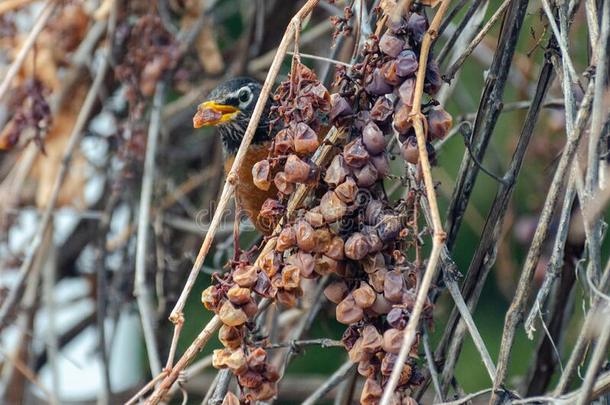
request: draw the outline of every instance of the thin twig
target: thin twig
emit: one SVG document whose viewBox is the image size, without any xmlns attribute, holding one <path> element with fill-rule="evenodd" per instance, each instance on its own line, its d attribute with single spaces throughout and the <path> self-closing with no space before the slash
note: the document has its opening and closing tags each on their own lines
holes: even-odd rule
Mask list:
<svg viewBox="0 0 610 405">
<path fill-rule="evenodd" d="M 324 384 L 323 384 L 307 398 L 303 401 L 301 405 L 313 405 L 322 398 L 329 392 L 342 382 L 349 374 L 350 370 L 356 367 L 355 364 L 348 360 L 327 379 Z"/>
</svg>

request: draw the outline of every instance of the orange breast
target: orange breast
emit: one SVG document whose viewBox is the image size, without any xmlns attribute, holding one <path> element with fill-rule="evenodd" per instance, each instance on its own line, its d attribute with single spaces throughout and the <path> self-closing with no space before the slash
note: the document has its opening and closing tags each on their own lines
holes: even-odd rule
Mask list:
<svg viewBox="0 0 610 405">
<path fill-rule="evenodd" d="M 273 229 L 266 227 L 258 221 L 258 216 L 261 206 L 267 198 L 271 198 L 277 196 L 277 190 L 273 183 L 268 191 L 261 190 L 254 185 L 252 175 L 252 168 L 255 163 L 267 157 L 269 144 L 267 143 L 260 145 L 251 145 L 247 151 L 242 164 L 237 173 L 238 179 L 236 186 L 235 196 L 239 207 L 250 219 L 257 229 L 265 235 L 269 235 Z M 235 156 L 228 156 L 225 165 L 225 172 L 228 173 L 232 166 Z"/>
</svg>

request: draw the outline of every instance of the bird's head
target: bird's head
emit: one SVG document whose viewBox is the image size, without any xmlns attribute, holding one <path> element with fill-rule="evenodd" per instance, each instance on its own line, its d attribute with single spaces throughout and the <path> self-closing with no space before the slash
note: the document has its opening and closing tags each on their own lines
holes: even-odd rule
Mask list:
<svg viewBox="0 0 610 405">
<path fill-rule="evenodd" d="M 252 78 L 239 77 L 223 82 L 212 91 L 204 102 L 199 105 L 193 119 L 194 128 L 200 128 L 206 126 L 216 126 L 219 130 L 227 153 L 235 153 L 239 147 L 260 94 L 262 86 Z M 261 143 L 269 140 L 268 127 L 268 105 L 262 116 L 252 143 Z"/>
</svg>

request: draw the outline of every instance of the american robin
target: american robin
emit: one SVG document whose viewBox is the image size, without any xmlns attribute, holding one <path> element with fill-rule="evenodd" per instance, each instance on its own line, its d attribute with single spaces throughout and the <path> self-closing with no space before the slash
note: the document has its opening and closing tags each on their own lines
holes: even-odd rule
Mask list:
<svg viewBox="0 0 610 405">
<path fill-rule="evenodd" d="M 240 77 L 223 82 L 211 92 L 205 101 L 199 105 L 196 113 L 193 118 L 194 128 L 200 128 L 204 126 L 217 126 L 224 145 L 225 161 L 225 173 L 229 172 L 241 143 L 262 88 L 261 84 L 253 79 L 245 77 Z M 266 108 L 262 115 L 251 144 L 246 153 L 245 158 L 237 174 L 238 178 L 235 194 L 238 206 L 245 212 L 258 230 L 267 235 L 271 233 L 271 226 L 266 224 L 259 220 L 258 216 L 261 206 L 267 198 L 276 196 L 277 190 L 273 185 L 266 191 L 260 189 L 253 184 L 252 166 L 259 161 L 267 157 L 272 137 L 269 126 L 268 117 L 271 103 L 267 102 Z"/>
</svg>

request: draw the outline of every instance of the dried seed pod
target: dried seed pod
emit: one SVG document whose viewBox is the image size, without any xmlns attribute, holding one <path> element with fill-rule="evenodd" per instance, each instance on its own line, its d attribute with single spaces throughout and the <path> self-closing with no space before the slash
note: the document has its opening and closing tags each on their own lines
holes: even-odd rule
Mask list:
<svg viewBox="0 0 610 405">
<path fill-rule="evenodd" d="M 295 183 L 304 183 L 308 181 L 310 174 L 310 168 L 309 164 L 300 159 L 297 155 L 293 154 L 289 155 L 284 167 L 285 176 L 288 181 Z"/>
<path fill-rule="evenodd" d="M 321 198 L 320 203 L 320 211 L 324 218 L 327 223 L 332 223 L 342 218 L 345 214 L 347 210 L 347 205 L 339 197 L 334 191 L 330 190 Z"/>
<path fill-rule="evenodd" d="M 281 156 L 286 155 L 294 151 L 294 139 L 292 129 L 286 128 L 277 133 L 275 137 L 273 146 L 274 146 L 273 154 L 276 156 Z"/>
<path fill-rule="evenodd" d="M 324 252 L 325 255 L 335 260 L 339 261 L 344 259 L 344 242 L 342 238 L 338 236 L 334 236 L 328 244 L 327 248 Z"/>
<path fill-rule="evenodd" d="M 253 165 L 252 170 L 253 182 L 259 189 L 267 191 L 270 187 L 271 183 L 271 172 L 270 165 L 268 160 L 261 160 Z"/>
<path fill-rule="evenodd" d="M 439 140 L 444 138 L 452 127 L 452 118 L 450 114 L 441 108 L 439 109 L 433 109 L 428 112 L 427 120 L 428 122 L 428 138 L 431 140 Z"/>
<path fill-rule="evenodd" d="M 386 318 L 387 323 L 394 329 L 402 330 L 405 328 L 408 321 L 408 317 L 404 309 L 396 307 L 391 310 L 388 314 Z"/>
<path fill-rule="evenodd" d="M 286 174 L 282 170 L 275 175 L 273 180 L 274 184 L 278 190 L 280 192 L 285 195 L 288 195 L 294 192 L 295 188 L 295 184 L 287 180 Z"/>
<path fill-rule="evenodd" d="M 350 204 L 355 201 L 358 192 L 358 188 L 355 181 L 349 176 L 345 181 L 336 187 L 335 192 L 338 197 L 341 201 L 345 203 Z"/>
<path fill-rule="evenodd" d="M 364 127 L 363 132 L 363 143 L 368 152 L 372 155 L 377 155 L 385 150 L 385 141 L 383 133 L 375 123 L 371 121 Z"/>
<path fill-rule="evenodd" d="M 393 125 L 397 132 L 398 132 L 402 135 L 408 133 L 412 128 L 412 123 L 410 119 L 411 107 L 402 103 L 397 106 L 397 109 L 394 115 Z"/>
<path fill-rule="evenodd" d="M 299 122 L 296 126 L 294 133 L 294 148 L 295 152 L 300 153 L 309 154 L 315 152 L 321 144 L 318 140 L 318 136 L 311 127 L 303 122 Z"/>
<path fill-rule="evenodd" d="M 263 382 L 263 378 L 261 374 L 251 370 L 250 370 L 245 373 L 239 376 L 238 377 L 239 384 L 243 387 L 253 389 L 259 387 Z"/>
<path fill-rule="evenodd" d="M 385 275 L 384 282 L 384 297 L 390 301 L 397 303 L 401 303 L 403 287 L 404 287 L 404 281 L 402 276 L 399 271 L 394 270 L 389 272 Z"/>
<path fill-rule="evenodd" d="M 304 220 L 298 220 L 294 226 L 296 232 L 297 244 L 300 249 L 306 252 L 312 252 L 316 245 L 315 236 L 313 227 L 309 223 Z"/>
<path fill-rule="evenodd" d="M 282 287 L 286 289 L 295 289 L 299 287 L 300 283 L 300 270 L 296 265 L 288 264 L 283 268 L 281 273 Z"/>
<path fill-rule="evenodd" d="M 369 202 L 365 208 L 365 220 L 367 224 L 371 225 L 375 225 L 378 223 L 384 208 L 384 204 L 378 200 L 373 200 Z"/>
<path fill-rule="evenodd" d="M 348 351 L 348 355 L 352 363 L 356 363 L 368 360 L 370 355 L 362 350 L 362 338 L 358 337 L 355 341 L 352 346 Z"/>
<path fill-rule="evenodd" d="M 388 271 L 388 270 L 384 268 L 377 271 L 369 274 L 369 283 L 377 293 L 384 293 L 384 285 L 385 277 Z"/>
<path fill-rule="evenodd" d="M 393 35 L 389 32 L 386 32 L 381 38 L 379 42 L 379 49 L 388 56 L 395 57 L 401 52 L 405 44 L 403 40 Z"/>
<path fill-rule="evenodd" d="M 265 271 L 263 271 L 258 273 L 258 278 L 256 283 L 254 287 L 253 286 L 253 291 L 260 295 L 264 297 L 270 297 L 274 295 L 276 289 L 272 285 L 271 280 Z"/>
<path fill-rule="evenodd" d="M 426 20 L 422 15 L 416 13 L 412 13 L 409 18 L 407 24 L 407 29 L 410 33 L 412 37 L 417 43 L 421 43 L 424 35 L 428 28 Z"/>
<path fill-rule="evenodd" d="M 305 213 L 304 217 L 307 222 L 315 228 L 321 227 L 325 222 L 324 223 L 324 218 L 320 211 L 319 206 L 315 209 L 311 209 Z"/>
<path fill-rule="evenodd" d="M 212 364 L 214 368 L 220 369 L 225 368 L 226 368 L 226 363 L 229 356 L 231 355 L 232 351 L 228 349 L 224 348 L 226 349 L 217 349 L 213 350 Z"/>
<path fill-rule="evenodd" d="M 276 251 L 283 252 L 291 248 L 296 245 L 296 233 L 293 227 L 289 225 L 283 228 L 278 236 L 276 244 Z"/>
<path fill-rule="evenodd" d="M 351 324 L 359 321 L 363 318 L 364 314 L 363 309 L 356 305 L 356 304 L 352 294 L 348 294 L 336 307 L 336 318 L 338 322 L 345 324 Z"/>
<path fill-rule="evenodd" d="M 373 73 L 367 76 L 366 79 L 365 91 L 371 95 L 375 96 L 379 96 L 387 94 L 392 92 L 392 86 L 387 83 L 384 79 L 383 75 L 380 69 L 376 68 Z"/>
<path fill-rule="evenodd" d="M 243 324 L 247 321 L 247 317 L 243 310 L 234 306 L 230 301 L 225 301 L 218 312 L 218 315 L 223 324 L 230 326 L 239 326 Z"/>
<path fill-rule="evenodd" d="M 407 106 L 409 108 L 405 111 L 411 112 L 413 106 L 415 93 L 416 81 L 414 78 L 409 78 L 402 83 L 398 89 L 398 94 L 403 105 Z"/>
<path fill-rule="evenodd" d="M 377 171 L 378 175 L 378 180 L 384 179 L 390 172 L 390 168 L 388 159 L 386 154 L 384 152 L 378 155 L 370 157 L 370 161 L 373 165 Z"/>
<path fill-rule="evenodd" d="M 246 361 L 246 357 L 242 349 L 236 349 L 226 358 L 225 365 L 228 368 L 234 373 L 232 374 L 239 375 L 246 373 L 248 368 Z"/>
<path fill-rule="evenodd" d="M 375 291 L 365 282 L 361 282 L 360 287 L 352 291 L 352 294 L 357 305 L 363 309 L 371 307 L 375 301 L 376 295 Z"/>
<path fill-rule="evenodd" d="M 411 50 L 407 49 L 402 51 L 398 56 L 396 60 L 397 64 L 396 71 L 399 76 L 406 77 L 412 75 L 416 73 L 419 67 L 417 54 Z"/>
<path fill-rule="evenodd" d="M 345 243 L 344 250 L 345 256 L 353 260 L 360 260 L 366 256 L 369 252 L 370 248 L 367 238 L 363 234 L 356 232 L 349 237 Z"/>
<path fill-rule="evenodd" d="M 381 72 L 386 83 L 392 86 L 397 86 L 401 84 L 403 80 L 403 78 L 397 74 L 397 60 L 390 60 L 384 64 L 381 68 Z"/>
<path fill-rule="evenodd" d="M 401 153 L 403 158 L 408 162 L 412 164 L 417 164 L 419 161 L 419 152 L 416 138 L 414 136 L 410 136 L 401 144 Z"/>
<path fill-rule="evenodd" d="M 348 101 L 337 93 L 331 94 L 331 103 L 332 107 L 329 116 L 330 120 L 333 121 L 339 117 L 343 117 L 348 116 L 353 114 L 353 111 Z"/>
<path fill-rule="evenodd" d="M 361 138 L 357 138 L 349 143 L 344 147 L 344 151 L 343 155 L 346 163 L 350 166 L 355 168 L 359 168 L 363 166 L 368 162 L 369 158 L 369 154 L 364 145 Z"/>
<path fill-rule="evenodd" d="M 244 266 L 238 266 L 232 273 L 232 277 L 236 284 L 242 287 L 246 288 L 250 288 L 254 286 L 257 280 L 257 269 L 253 266 L 248 265 Z"/>
<path fill-rule="evenodd" d="M 355 174 L 356 180 L 358 186 L 366 188 L 372 186 L 376 182 L 378 178 L 378 174 L 377 170 L 373 164 L 369 162 L 361 168 L 355 170 Z"/>
<path fill-rule="evenodd" d="M 300 251 L 292 255 L 286 260 L 291 264 L 295 266 L 299 269 L 301 275 L 305 278 L 312 278 L 315 276 L 314 271 L 315 264 L 313 256 L 311 254 Z"/>
<path fill-rule="evenodd" d="M 363 327 L 362 334 L 362 351 L 370 353 L 374 353 L 381 350 L 383 340 L 382 336 L 378 331 L 373 325 L 369 324 Z"/>
<path fill-rule="evenodd" d="M 243 337 L 243 333 L 241 328 L 229 326 L 223 324 L 219 330 L 218 336 L 220 341 L 225 347 L 233 350 L 239 348 L 242 342 Z"/>
<path fill-rule="evenodd" d="M 219 301 L 216 287 L 212 285 L 202 291 L 201 297 L 201 301 L 204 306 L 207 310 L 214 311 L 217 307 L 219 305 Z"/>
<path fill-rule="evenodd" d="M 394 328 L 390 328 L 384 332 L 383 336 L 383 340 L 382 347 L 384 351 L 389 353 L 398 354 L 402 345 L 404 332 L 400 330 Z"/>
<path fill-rule="evenodd" d="M 370 114 L 370 119 L 382 123 L 386 121 L 392 114 L 394 109 L 392 101 L 386 97 L 379 97 L 371 109 Z"/>
<path fill-rule="evenodd" d="M 368 309 L 378 316 L 387 314 L 391 311 L 392 307 L 392 303 L 391 303 L 381 294 L 377 293 L 376 298 L 373 305 Z"/>
<path fill-rule="evenodd" d="M 265 254 L 260 260 L 260 264 L 261 268 L 269 277 L 273 277 L 280 269 L 282 265 L 282 256 L 279 252 L 271 251 Z"/>
<path fill-rule="evenodd" d="M 276 299 L 278 303 L 288 308 L 292 308 L 296 305 L 297 299 L 297 298 L 293 291 L 281 289 L 277 291 L 276 298 Z"/>
<path fill-rule="evenodd" d="M 242 305 L 246 303 L 250 300 L 251 293 L 250 289 L 240 287 L 236 285 L 230 288 L 227 292 L 227 297 L 232 304 L 238 305 Z"/>
<path fill-rule="evenodd" d="M 341 155 L 336 155 L 327 169 L 324 177 L 324 181 L 328 184 L 334 187 L 343 182 L 350 171 Z"/>
<path fill-rule="evenodd" d="M 382 387 L 380 385 L 374 378 L 368 378 L 365 382 L 361 393 L 360 402 L 363 405 L 377 405 L 383 393 Z"/>
<path fill-rule="evenodd" d="M 324 294 L 328 300 L 335 304 L 339 304 L 347 295 L 349 291 L 347 286 L 344 281 L 336 281 L 329 284 L 324 290 Z"/>
<path fill-rule="evenodd" d="M 399 235 L 401 229 L 401 225 L 400 221 L 398 217 L 393 215 L 384 215 L 381 220 L 377 225 L 377 231 L 380 238 L 384 243 L 389 243 L 397 239 Z"/>
</svg>

